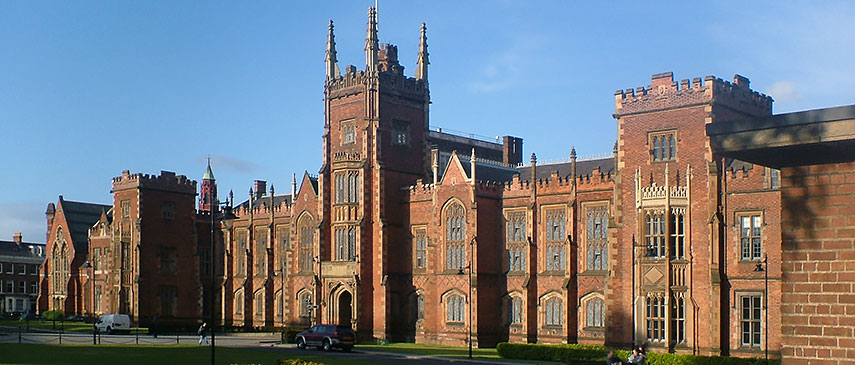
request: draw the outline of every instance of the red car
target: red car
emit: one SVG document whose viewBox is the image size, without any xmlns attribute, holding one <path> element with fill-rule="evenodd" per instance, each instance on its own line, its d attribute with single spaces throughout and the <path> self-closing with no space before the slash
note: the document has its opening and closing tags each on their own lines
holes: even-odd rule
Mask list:
<svg viewBox="0 0 855 365">
<path fill-rule="evenodd" d="M 353 347 L 355 343 L 355 334 L 351 328 L 345 326 L 326 324 L 318 324 L 296 335 L 297 348 L 304 349 L 308 346 L 315 346 L 329 352 L 333 347 L 340 348 L 346 352 L 350 351 Z"/>
</svg>

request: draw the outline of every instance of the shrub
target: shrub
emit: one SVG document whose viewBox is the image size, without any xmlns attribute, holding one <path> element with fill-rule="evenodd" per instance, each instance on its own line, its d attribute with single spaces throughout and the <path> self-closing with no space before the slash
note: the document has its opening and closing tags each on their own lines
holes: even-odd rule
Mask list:
<svg viewBox="0 0 855 365">
<path fill-rule="evenodd" d="M 64 315 L 63 311 L 61 310 L 50 310 L 42 313 L 42 317 L 46 319 L 46 320 L 55 321 L 59 321 L 63 319 Z"/>
<path fill-rule="evenodd" d="M 497 347 L 497 352 L 501 357 L 511 359 L 556 361 L 566 363 L 602 363 L 606 358 L 609 351 L 614 351 L 621 359 L 626 360 L 631 352 L 626 350 L 611 350 L 599 345 L 562 344 L 558 345 L 500 343 Z M 647 353 L 648 359 L 647 364 L 652 365 L 712 365 L 716 364 L 735 365 L 754 365 L 764 364 L 766 360 L 759 358 L 746 358 L 714 356 L 683 355 L 666 353 Z M 771 364 L 780 364 L 780 359 L 770 359 Z"/>
<path fill-rule="evenodd" d="M 322 363 L 314 362 L 301 359 L 279 359 L 278 362 L 279 365 L 323 365 Z"/>
</svg>

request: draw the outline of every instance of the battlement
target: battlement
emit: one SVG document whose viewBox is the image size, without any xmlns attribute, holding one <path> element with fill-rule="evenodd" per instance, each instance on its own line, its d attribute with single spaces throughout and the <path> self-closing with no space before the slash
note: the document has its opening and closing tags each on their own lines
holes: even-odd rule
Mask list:
<svg viewBox="0 0 855 365">
<path fill-rule="evenodd" d="M 269 197 L 259 199 L 261 202 L 251 207 L 246 205 L 237 206 L 233 208 L 233 214 L 239 219 L 252 215 L 255 216 L 270 216 L 271 212 L 275 217 L 287 217 L 291 216 L 292 210 L 292 204 L 285 200 L 271 206 Z"/>
<path fill-rule="evenodd" d="M 619 90 L 615 92 L 616 117 L 633 114 L 696 104 L 717 103 L 724 104 L 754 114 L 771 114 L 772 98 L 766 95 L 750 89 L 750 83 L 749 78 L 736 74 L 731 82 L 712 76 L 707 76 L 702 79 L 698 77 L 691 80 L 685 79 L 678 82 L 674 81 L 672 71 L 653 75 L 651 79 L 651 85 L 639 87 L 633 89 Z"/>
<path fill-rule="evenodd" d="M 129 170 L 124 170 L 121 176 L 113 178 L 113 191 L 116 191 L 136 188 L 141 189 L 150 189 L 167 191 L 195 195 L 196 191 L 197 182 L 188 178 L 184 175 L 178 175 L 174 172 L 168 171 L 161 171 L 160 175 L 152 175 L 139 173 L 131 174 Z"/>
<path fill-rule="evenodd" d="M 364 71 L 357 71 L 355 66 L 351 65 L 345 67 L 344 75 L 334 78 L 328 80 L 326 84 L 327 91 L 330 93 L 340 91 L 354 87 L 362 87 L 366 85 L 367 78 Z"/>
<path fill-rule="evenodd" d="M 403 67 L 397 64 L 397 59 L 393 64 L 383 64 L 385 68 L 378 75 L 378 81 L 381 88 L 386 89 L 390 89 L 407 94 L 413 97 L 422 97 L 427 94 L 427 83 L 423 80 L 410 77 L 403 75 Z M 357 71 L 356 66 L 350 65 L 345 68 L 345 73 L 341 76 L 327 80 L 326 84 L 326 88 L 329 93 L 342 93 L 347 94 L 358 91 L 351 88 L 356 88 L 360 89 L 367 85 L 371 78 L 366 76 L 365 71 Z"/>
</svg>

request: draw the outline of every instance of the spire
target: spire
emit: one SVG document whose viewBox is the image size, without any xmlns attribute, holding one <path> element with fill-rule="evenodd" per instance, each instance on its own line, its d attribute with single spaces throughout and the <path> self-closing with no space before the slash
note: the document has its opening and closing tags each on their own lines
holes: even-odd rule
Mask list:
<svg viewBox="0 0 855 365">
<path fill-rule="evenodd" d="M 202 179 L 202 182 L 200 186 L 199 203 L 199 211 L 210 212 L 214 211 L 216 209 L 217 187 L 215 179 L 213 174 L 209 157 L 207 160 L 207 167 Z"/>
<path fill-rule="evenodd" d="M 570 154 L 571 164 L 572 185 L 574 186 L 576 185 L 577 175 L 577 158 L 576 151 L 574 145 L 573 147 L 572 145 Z"/>
<path fill-rule="evenodd" d="M 291 201 L 293 202 L 294 199 L 296 199 L 297 187 L 296 177 L 296 173 L 292 173 L 291 192 Z"/>
<path fill-rule="evenodd" d="M 328 80 L 340 77 L 340 73 L 337 61 L 335 46 L 334 29 L 333 21 L 330 19 L 329 26 L 328 37 L 326 55 L 325 59 L 326 65 L 326 76 Z"/>
<path fill-rule="evenodd" d="M 376 14 L 376 8 L 370 6 L 368 13 L 369 17 L 365 50 L 366 52 L 366 72 L 376 71 L 378 68 L 378 49 L 379 51 Z"/>
<path fill-rule="evenodd" d="M 425 23 L 421 23 L 421 32 L 419 50 L 417 61 L 417 67 L 415 75 L 415 79 L 427 80 L 428 76 L 429 54 L 427 50 L 427 46 L 426 27 Z"/>
<path fill-rule="evenodd" d="M 215 180 L 214 175 L 212 171 L 210 160 L 210 156 L 207 160 L 207 168 L 203 176 L 203 180 Z"/>
</svg>

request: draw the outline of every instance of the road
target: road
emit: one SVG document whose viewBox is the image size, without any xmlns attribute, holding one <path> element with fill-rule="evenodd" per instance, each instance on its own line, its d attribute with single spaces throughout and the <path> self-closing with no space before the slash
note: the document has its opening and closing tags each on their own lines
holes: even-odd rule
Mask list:
<svg viewBox="0 0 855 365">
<path fill-rule="evenodd" d="M 275 351 L 295 357 L 310 355 L 316 355 L 385 364 L 408 363 L 431 365 L 440 364 L 495 364 L 495 361 L 442 358 L 428 356 L 368 351 L 364 351 L 357 348 L 348 353 L 338 350 L 327 352 L 311 348 L 304 350 L 298 350 L 294 344 L 279 344 L 280 336 L 275 334 L 257 334 L 241 335 L 232 334 L 216 336 L 216 346 L 254 348 L 266 351 Z M 0 343 L 63 344 L 93 344 L 93 334 L 75 333 L 40 333 L 32 332 L 19 334 L 14 332 L 0 332 Z M 94 340 L 99 344 L 145 345 L 198 344 L 199 337 L 188 335 L 161 335 L 156 338 L 149 335 L 113 335 L 99 334 Z"/>
</svg>

